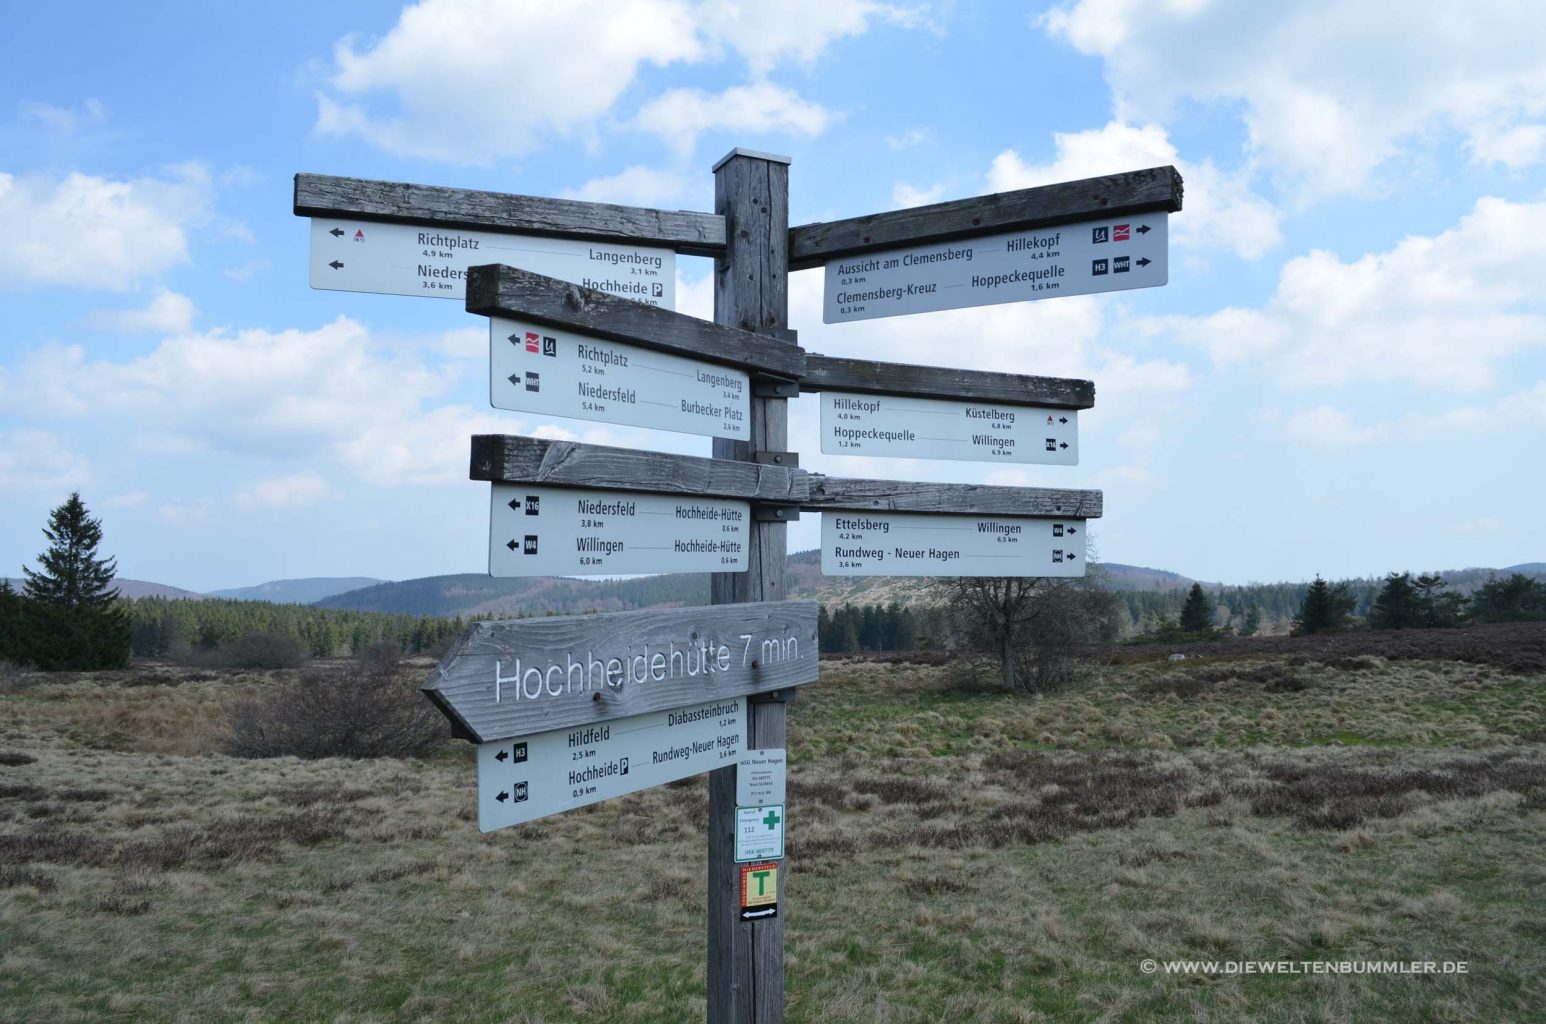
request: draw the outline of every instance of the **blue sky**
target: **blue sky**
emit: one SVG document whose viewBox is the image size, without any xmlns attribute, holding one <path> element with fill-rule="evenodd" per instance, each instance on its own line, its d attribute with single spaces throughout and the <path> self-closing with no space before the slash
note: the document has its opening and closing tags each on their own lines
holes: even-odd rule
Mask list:
<svg viewBox="0 0 1546 1024">
<path fill-rule="evenodd" d="M 1092 532 L 1101 557 L 1230 583 L 1509 563 L 1546 559 L 1546 289 L 1546 101 L 1546 16 L 1527 2 L 1408 3 L 1398 19 L 1367 3 L 1081 0 L 1064 4 L 638 0 L 551 3 L 427 1 L 401 8 L 376 3 L 270 4 L 0 5 L 0 573 L 14 575 L 42 549 L 45 515 L 75 488 L 100 517 L 122 575 L 203 590 L 311 575 L 420 576 L 486 567 L 487 486 L 466 480 L 467 436 L 499 430 L 707 455 L 707 439 L 503 413 L 488 406 L 486 323 L 452 302 L 310 290 L 306 222 L 291 215 L 291 175 L 302 171 L 698 210 L 712 208 L 712 163 L 736 145 L 789 155 L 794 225 L 1173 162 L 1186 179 L 1186 209 L 1171 219 L 1170 285 L 1161 288 L 822 326 L 820 270 L 792 276 L 791 322 L 809 351 L 1094 379 L 1098 404 L 1082 416 L 1081 466 L 1016 468 L 820 456 L 815 397 L 792 403 L 791 441 L 808 469 L 847 475 L 1103 488 L 1107 513 Z M 679 257 L 678 309 L 710 316 L 709 260 Z M 816 546 L 816 516 L 791 529 L 791 548 Z"/>
</svg>

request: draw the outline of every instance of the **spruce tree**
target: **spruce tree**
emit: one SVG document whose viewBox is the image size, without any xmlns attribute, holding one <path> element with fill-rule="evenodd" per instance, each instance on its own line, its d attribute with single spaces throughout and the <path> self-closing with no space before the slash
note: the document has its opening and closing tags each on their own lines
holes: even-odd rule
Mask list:
<svg viewBox="0 0 1546 1024">
<path fill-rule="evenodd" d="M 1180 613 L 1179 625 L 1182 632 L 1192 634 L 1206 633 L 1212 629 L 1213 621 L 1213 609 L 1200 584 L 1194 582 Z"/>
<path fill-rule="evenodd" d="M 24 567 L 27 623 L 22 643 L 25 658 L 44 670 L 85 670 L 125 666 L 128 661 L 131 639 L 129 622 L 118 605 L 119 593 L 111 584 L 117 568 L 114 558 L 97 558 L 97 548 L 102 538 L 100 521 L 91 517 L 77 491 L 50 514 L 48 526 L 43 530 L 51 545 L 38 557 L 39 571 Z"/>
<path fill-rule="evenodd" d="M 1375 629 L 1395 629 L 1412 628 L 1419 625 L 1421 620 L 1419 594 L 1409 573 L 1391 573 L 1386 579 L 1382 588 L 1376 597 L 1370 613 L 1369 624 Z"/>
<path fill-rule="evenodd" d="M 1348 592 L 1346 583 L 1330 585 L 1317 575 L 1307 592 L 1299 610 L 1293 621 L 1295 635 L 1333 632 L 1347 628 L 1356 599 Z"/>
</svg>

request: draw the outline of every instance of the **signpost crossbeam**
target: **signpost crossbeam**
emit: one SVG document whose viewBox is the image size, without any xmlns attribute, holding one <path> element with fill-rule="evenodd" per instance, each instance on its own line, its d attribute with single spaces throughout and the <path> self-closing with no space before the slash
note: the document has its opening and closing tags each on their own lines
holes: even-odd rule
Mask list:
<svg viewBox="0 0 1546 1024">
<path fill-rule="evenodd" d="M 801 392 L 839 391 L 896 396 L 1011 403 L 1073 409 L 1093 408 L 1095 390 L 1093 381 L 887 362 L 806 353 L 804 371 L 799 380 Z"/>
<path fill-rule="evenodd" d="M 1100 518 L 1104 496 L 1100 490 L 1082 490 L 834 477 L 811 473 L 808 483 L 809 495 L 799 506 L 810 511 L 868 511 L 913 512 L 965 515 L 1005 515 L 1070 519 Z"/>
<path fill-rule="evenodd" d="M 811 601 L 779 601 L 719 607 L 677 608 L 476 623 L 436 668 L 422 690 L 478 743 L 584 725 L 720 699 L 780 691 L 817 680 L 817 605 Z"/>
<path fill-rule="evenodd" d="M 714 256 L 725 251 L 725 222 L 723 216 L 687 211 L 674 211 L 406 183 L 300 173 L 294 179 L 293 213 L 313 217 L 342 216 L 390 222 L 469 228 L 596 241 L 660 246 L 686 254 Z"/>
<path fill-rule="evenodd" d="M 486 316 L 522 319 L 685 357 L 748 369 L 788 379 L 799 378 L 805 367 L 805 353 L 796 345 L 729 327 L 508 266 L 492 265 L 469 267 L 466 307 L 469 312 Z"/>
<path fill-rule="evenodd" d="M 510 435 L 474 435 L 471 446 L 470 479 L 501 483 L 522 483 L 586 489 L 599 489 L 741 499 L 756 502 L 799 504 L 808 497 L 808 472 L 779 466 Z"/>
<path fill-rule="evenodd" d="M 901 247 L 914 247 L 958 239 L 1148 211 L 1178 212 L 1182 207 L 1183 191 L 1182 178 L 1172 165 L 1049 185 L 830 222 L 817 222 L 790 229 L 789 270 L 809 269 L 840 258 Z"/>
</svg>

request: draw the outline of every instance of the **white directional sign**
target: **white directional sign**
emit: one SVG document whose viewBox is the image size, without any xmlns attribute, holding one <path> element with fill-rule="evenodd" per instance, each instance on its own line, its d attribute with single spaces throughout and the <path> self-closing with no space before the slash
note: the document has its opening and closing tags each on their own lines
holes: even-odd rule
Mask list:
<svg viewBox="0 0 1546 1024">
<path fill-rule="evenodd" d="M 479 831 L 488 832 L 737 763 L 743 752 L 746 714 L 744 697 L 723 700 L 477 745 Z"/>
<path fill-rule="evenodd" d="M 1078 464 L 1077 413 L 1073 410 L 970 401 L 955 401 L 824 391 L 821 395 L 821 450 L 827 454 L 879 456 L 907 458 L 1069 465 Z"/>
<path fill-rule="evenodd" d="M 491 317 L 491 404 L 497 408 L 654 428 L 715 437 L 749 439 L 749 378 L 747 372 L 552 328 Z"/>
<path fill-rule="evenodd" d="M 1076 519 L 1048 519 L 1020 517 L 826 511 L 822 513 L 822 573 L 829 575 L 1064 577 L 1077 577 L 1085 575 L 1085 520 Z"/>
<path fill-rule="evenodd" d="M 663 308 L 674 309 L 675 253 L 671 250 L 444 227 L 326 218 L 311 218 L 310 281 L 312 288 L 465 300 L 467 267 L 485 264 L 502 263 Z"/>
<path fill-rule="evenodd" d="M 749 502 L 631 492 L 493 484 L 491 501 L 490 574 L 497 577 L 552 575 L 612 575 L 678 572 L 739 572 L 747 569 L 750 514 Z"/>
<path fill-rule="evenodd" d="M 1168 275 L 1168 213 L 1151 212 L 904 249 L 897 249 L 835 259 L 825 264 L 824 322 L 833 323 L 941 310 L 1165 285 Z M 961 339 L 941 338 L 942 345 L 958 345 Z"/>
</svg>

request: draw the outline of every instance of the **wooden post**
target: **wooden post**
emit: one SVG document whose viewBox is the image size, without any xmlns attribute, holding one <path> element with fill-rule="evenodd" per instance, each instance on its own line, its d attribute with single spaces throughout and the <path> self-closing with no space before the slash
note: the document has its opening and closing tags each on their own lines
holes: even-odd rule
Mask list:
<svg viewBox="0 0 1546 1024">
<path fill-rule="evenodd" d="M 725 219 L 727 247 L 715 264 L 715 323 L 752 332 L 788 338 L 788 158 L 736 149 L 715 165 L 715 213 Z M 740 922 L 739 873 L 733 858 L 737 767 L 728 767 L 711 772 L 709 796 L 707 1018 L 710 1024 L 781 1024 L 783 1017 L 783 917 Z M 747 572 L 712 575 L 712 604 L 725 604 L 784 599 L 788 527 L 782 522 L 753 522 Z M 751 441 L 713 440 L 713 457 L 749 462 L 787 451 L 787 399 L 753 396 L 751 404 Z M 747 750 L 786 746 L 785 702 L 775 700 L 750 703 Z M 780 887 L 787 887 L 787 871 L 781 871 Z"/>
</svg>

